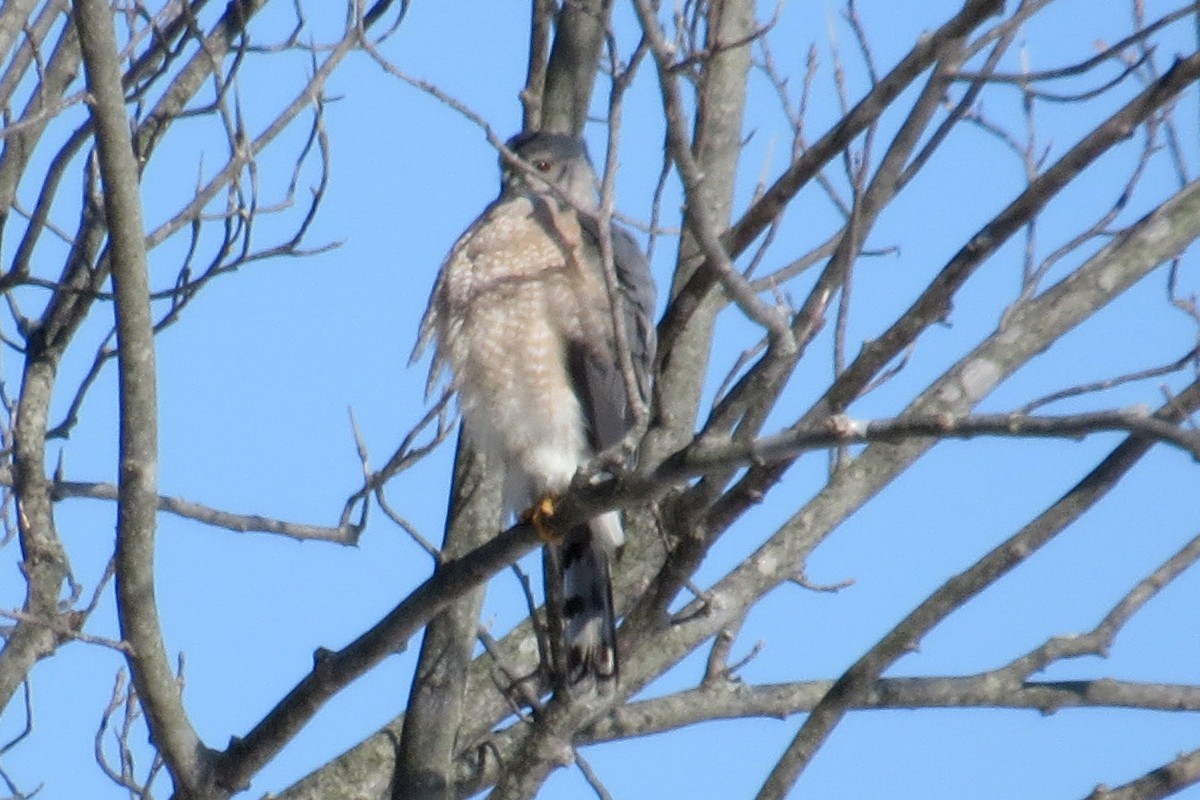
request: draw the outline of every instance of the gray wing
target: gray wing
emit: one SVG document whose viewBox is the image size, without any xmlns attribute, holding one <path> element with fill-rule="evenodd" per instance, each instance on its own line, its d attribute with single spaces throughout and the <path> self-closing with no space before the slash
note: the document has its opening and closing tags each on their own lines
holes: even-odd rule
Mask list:
<svg viewBox="0 0 1200 800">
<path fill-rule="evenodd" d="M 656 333 L 653 321 L 656 291 L 648 262 L 632 236 L 627 230 L 615 224 L 610 228 L 619 302 L 638 392 L 644 401 L 649 401 L 651 375 L 656 346 Z M 634 422 L 619 361 L 614 352 L 607 358 L 604 350 L 576 346 L 570 353 L 571 376 L 590 425 L 590 444 L 598 452 L 618 442 L 631 428 Z M 598 222 L 594 217 L 580 215 L 584 232 L 599 251 Z"/>
</svg>

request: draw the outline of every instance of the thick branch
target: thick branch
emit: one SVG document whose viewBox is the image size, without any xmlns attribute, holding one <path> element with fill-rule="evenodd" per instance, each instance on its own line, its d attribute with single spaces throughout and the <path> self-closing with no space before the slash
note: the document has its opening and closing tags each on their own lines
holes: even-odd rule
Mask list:
<svg viewBox="0 0 1200 800">
<path fill-rule="evenodd" d="M 611 0 L 574 0 L 563 4 L 558 15 L 554 43 L 550 53 L 542 105 L 541 130 L 580 135 L 586 122 L 600 54 L 613 4 Z"/>
<path fill-rule="evenodd" d="M 410 638 L 444 608 L 534 548 L 541 540 L 530 525 L 519 525 L 494 538 L 462 558 L 446 562 L 376 625 L 338 652 L 318 651 L 313 669 L 243 739 L 235 739 L 220 757 L 216 781 L 230 791 L 239 789 L 305 725 L 328 699 L 390 654 L 403 650 Z"/>
<path fill-rule="evenodd" d="M 1156 800 L 1173 795 L 1185 788 L 1200 782 L 1200 750 L 1194 750 L 1187 753 L 1181 754 L 1173 760 L 1133 781 L 1111 789 L 1105 786 L 1099 786 L 1084 800 Z"/>
<path fill-rule="evenodd" d="M 132 647 L 130 667 L 151 734 L 170 771 L 179 796 L 203 796 L 208 775 L 207 755 L 183 708 L 178 686 L 165 651 L 156 604 L 154 584 L 155 531 L 157 507 L 157 404 L 153 329 L 136 157 L 132 148 L 111 8 L 105 0 L 77 0 L 73 15 L 80 37 L 104 195 L 104 209 L 108 233 L 118 345 L 120 427 L 116 567 L 117 606 L 122 636 Z"/>
<path fill-rule="evenodd" d="M 404 719 L 392 795 L 407 800 L 441 800 L 450 796 L 456 745 L 462 725 L 463 702 L 484 595 L 483 585 L 464 593 L 462 597 L 436 616 L 426 629 Z M 485 460 L 470 447 L 460 429 L 442 556 L 453 560 L 490 540 L 500 528 L 500 476 L 495 469 L 489 472 Z"/>
<path fill-rule="evenodd" d="M 0 57 L 6 56 L 12 46 L 14 41 L 27 22 L 37 0 L 15 0 L 0 9 Z"/>
<path fill-rule="evenodd" d="M 692 150 L 704 179 L 701 186 L 692 188 L 695 203 L 704 204 L 707 217 L 723 231 L 728 225 L 733 206 L 734 187 L 739 162 L 751 53 L 747 37 L 755 30 L 754 3 L 744 0 L 710 3 L 705 34 L 710 57 L 701 61 L 700 84 L 696 99 Z M 645 453 L 652 460 L 684 445 L 693 434 L 712 346 L 712 334 L 721 302 L 711 297 L 701 307 L 692 306 L 687 326 L 658 348 L 661 357 L 655 389 L 660 425 L 647 440 Z M 704 254 L 692 232 L 691 206 L 686 211 L 670 293 L 674 307 L 681 289 L 704 262 Z M 686 137 L 686 123 L 677 104 L 672 108 L 676 116 L 666 121 L 673 137 Z M 656 17 L 641 10 L 642 25 L 659 41 L 662 35 Z M 676 76 L 658 72 L 665 93 L 678 82 Z M 664 154 L 664 178 L 673 156 L 674 146 Z M 661 65 L 665 60 L 660 40 L 655 62 Z"/>
</svg>

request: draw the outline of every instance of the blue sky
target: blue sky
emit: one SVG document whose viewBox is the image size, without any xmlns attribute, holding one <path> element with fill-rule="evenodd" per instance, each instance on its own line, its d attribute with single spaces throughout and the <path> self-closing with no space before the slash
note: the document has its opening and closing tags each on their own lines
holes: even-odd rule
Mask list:
<svg viewBox="0 0 1200 800">
<path fill-rule="evenodd" d="M 361 477 L 346 410 L 352 409 L 377 468 L 423 412 L 426 363 L 406 366 L 434 273 L 456 236 L 497 192 L 495 155 L 477 127 L 358 55 L 347 61 L 328 87 L 327 126 L 333 146 L 332 183 L 307 244 L 344 243 L 316 257 L 256 263 L 214 282 L 159 341 L 161 492 L 235 511 L 331 525 Z M 895 481 L 815 552 L 806 569 L 814 583 L 855 582 L 836 595 L 779 587 L 749 617 L 734 654 L 765 645 L 741 675 L 751 683 L 834 677 L 926 595 L 1054 501 L 1113 447 L 1120 437 L 1096 436 L 1081 442 L 990 440 L 944 443 Z M 159 598 L 169 651 L 185 656 L 186 704 L 205 742 L 217 748 L 247 729 L 307 670 L 315 647 L 339 648 L 372 624 L 430 572 L 429 558 L 377 511 L 357 548 L 214 530 L 164 514 L 160 519 Z M 1120 784 L 1197 745 L 1195 716 L 1104 710 L 1058 712 L 941 710 L 853 713 L 834 734 L 795 793 L 806 798 L 1083 797 L 1099 782 Z M 1124 592 L 1200 530 L 1196 464 L 1160 447 L 1074 528 L 935 630 L 891 675 L 959 674 L 994 668 L 1054 635 L 1090 629 Z M 869 244 L 900 251 L 860 263 L 849 349 L 885 328 L 969 235 L 1023 188 L 1019 165 L 989 136 L 964 126 L 880 220 Z M 525 52 L 526 2 L 470 0 L 456 14 L 419 2 L 382 50 L 395 63 L 466 103 L 503 135 L 518 130 Z M 615 797 L 751 797 L 802 719 L 723 722 L 584 751 Z M 71 644 L 33 671 L 35 731 L 3 758 L 3 767 L 26 790 L 44 781 L 41 799 L 124 797 L 92 763 L 92 740 L 121 659 L 96 645 Z M 981 408 L 1002 411 L 1058 388 L 1172 360 L 1195 343 L 1195 326 L 1165 304 L 1160 270 L 1013 376 Z M 1192 571 L 1163 592 L 1122 632 L 1110 657 L 1057 665 L 1050 676 L 1200 683 L 1199 573 Z M 393 718 L 404 707 L 417 641 L 337 697 L 255 781 L 250 797 L 280 790 Z M 958 299 L 949 325 L 926 332 L 905 372 L 851 410 L 859 415 L 890 415 L 990 331 L 1018 289 L 1023 242 L 1014 240 L 989 261 Z M 798 88 L 807 47 L 815 41 L 821 62 L 807 128 L 811 141 L 837 119 L 829 31 L 842 47 L 852 99 L 865 92 L 865 77 L 838 4 L 797 0 L 785 5 L 772 39 L 777 61 Z M 1125 4 L 1060 0 L 1022 34 L 1003 69 L 1017 70 L 1022 48 L 1034 70 L 1071 64 L 1128 30 Z M 617 206 L 646 220 L 662 152 L 657 86 L 648 65 L 626 99 Z M 156 225 L 224 155 L 209 122 L 179 124 L 144 184 L 147 224 Z M 824 480 L 824 456 L 802 458 L 770 502 L 753 511 L 714 550 L 697 579 L 710 583 L 765 539 Z M 1112 202 L 1135 151 L 1127 148 L 1108 155 L 1048 208 L 1037 249 L 1045 256 Z M 68 478 L 112 481 L 115 446 L 115 370 L 108 368 L 86 401 L 81 423 L 61 448 Z M 880 70 L 887 69 L 958 4 L 859 2 Z M 760 173 L 778 174 L 789 137 L 770 86 L 754 73 L 738 207 L 745 207 Z M 79 580 L 91 590 L 111 550 L 115 509 L 101 500 L 61 502 L 57 521 Z M 441 535 L 453 442 L 390 486 L 390 502 L 430 538 Z M 237 85 L 250 131 L 261 129 L 305 79 L 308 57 L 251 60 Z M 827 236 L 835 216 L 818 190 L 809 186 L 797 201 L 763 270 L 778 266 Z M 1041 105 L 1038 138 L 1054 158 L 1135 90 L 1127 87 L 1082 108 Z M 815 343 L 780 411 L 781 422 L 806 408 L 830 379 L 829 333 Z M 710 391 L 755 335 L 733 309 L 721 318 Z M 484 618 L 500 634 L 524 614 L 516 582 L 504 575 L 493 582 Z M 1165 161 L 1154 165 L 1120 221 L 1130 223 L 1176 188 Z M 296 128 L 261 172 L 264 196 L 279 196 L 306 131 Z M 1111 403 L 1158 403 L 1158 381 L 1053 408 L 1063 412 Z M 1022 133 L 1018 93 L 992 90 L 984 108 L 992 118 Z M 0 552 L 0 606 L 20 604 L 14 544 Z M 1177 109 L 1186 152 L 1196 162 L 1198 105 L 1193 87 Z M 546 786 L 546 798 L 592 797 L 576 770 L 559 770 Z M 699 653 L 647 694 L 692 686 L 704 667 Z M 160 285 L 170 284 L 183 242 L 171 242 L 150 256 Z M 1177 25 L 1163 40 L 1159 63 L 1195 48 L 1194 33 Z M 60 385 L 72 388 L 91 362 L 86 345 L 63 364 Z M 116 637 L 111 591 L 87 630 Z M 661 239 L 653 268 L 665 293 L 675 243 Z M 288 231 L 295 214 L 263 222 L 260 244 Z M 635 45 L 627 7 L 619 3 L 619 39 L 625 54 Z M 0 743 L 24 723 L 15 704 L 0 721 Z M 98 341 L 110 323 L 102 308 L 80 337 Z M 341 19 L 309 8 L 317 39 Z M 1112 77 L 1109 70 L 1053 88 L 1071 91 Z M 1183 287 L 1196 292 L 1195 256 L 1184 262 Z M 598 161 L 604 132 L 597 123 L 587 133 Z M 5 351 L 5 371 L 13 382 L 19 359 Z M 881 139 L 900 119 L 893 112 L 882 120 Z M 679 197 L 674 188 L 663 205 L 672 216 Z M 1149 18 L 1173 6 L 1148 1 Z M 809 277 L 788 288 L 802 300 Z"/>
</svg>

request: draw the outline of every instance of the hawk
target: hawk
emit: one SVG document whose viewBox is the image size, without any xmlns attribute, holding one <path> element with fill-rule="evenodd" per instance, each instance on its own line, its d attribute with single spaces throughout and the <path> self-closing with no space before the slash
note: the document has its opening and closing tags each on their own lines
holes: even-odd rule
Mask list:
<svg viewBox="0 0 1200 800">
<path fill-rule="evenodd" d="M 609 297 L 600 245 L 596 177 L 581 139 L 561 134 L 535 133 L 515 137 L 507 143 L 528 169 L 513 168 L 502 161 L 501 193 L 458 239 L 439 271 L 421 327 L 415 357 L 434 341 L 430 388 L 448 367 L 468 439 L 492 467 L 504 469 L 503 498 L 506 510 L 537 521 L 553 513 L 553 500 L 567 490 L 578 468 L 597 453 L 620 441 L 635 423 L 613 326 L 614 309 L 621 317 L 633 367 L 634 391 L 647 401 L 655 341 L 652 320 L 656 293 L 648 262 L 627 230 L 610 223 L 617 292 Z M 609 679 L 618 673 L 609 559 L 625 539 L 620 514 L 611 510 L 570 531 L 560 542 L 548 541 L 562 566 L 563 618 L 568 679 L 573 683 L 587 675 Z"/>
</svg>

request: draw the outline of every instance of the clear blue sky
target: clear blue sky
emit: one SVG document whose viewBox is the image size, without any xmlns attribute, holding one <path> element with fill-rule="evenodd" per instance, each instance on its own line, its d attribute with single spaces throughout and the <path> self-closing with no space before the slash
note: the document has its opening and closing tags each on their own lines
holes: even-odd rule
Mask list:
<svg viewBox="0 0 1200 800">
<path fill-rule="evenodd" d="M 361 477 L 346 410 L 352 408 L 377 468 L 424 410 L 425 364 L 406 366 L 434 273 L 451 243 L 497 191 L 495 155 L 476 126 L 358 56 L 349 60 L 330 84 L 326 123 L 333 146 L 332 187 L 307 244 L 345 243 L 317 257 L 256 263 L 213 283 L 158 343 L 161 416 L 161 491 L 230 510 L 331 525 Z M 834 677 L 944 579 L 967 566 L 1076 483 L 1119 439 L 1098 436 L 1079 443 L 980 440 L 941 445 L 836 532 L 807 565 L 814 583 L 856 582 L 833 596 L 782 586 L 750 616 L 734 654 L 762 641 L 765 649 L 742 673 L 751 683 Z M 308 670 L 315 647 L 338 648 L 366 629 L 430 572 L 430 560 L 377 510 L 357 549 L 224 532 L 165 515 L 160 518 L 159 597 L 169 651 L 186 655 L 186 704 L 205 741 L 216 748 L 245 731 Z M 1200 743 L 1196 716 L 1109 711 L 945 711 L 853 713 L 832 737 L 795 793 L 808 799 L 1084 797 L 1097 782 L 1120 784 Z M 891 675 L 959 674 L 995 668 L 1054 635 L 1090 629 L 1133 584 L 1200 530 L 1196 464 L 1160 447 L 1116 492 L 1043 552 L 934 631 Z M 860 265 L 850 346 L 881 331 L 975 228 L 998 211 L 1023 185 L 1018 163 L 986 134 L 964 127 L 879 222 L 869 244 L 901 250 Z M 451 12 L 420 2 L 382 51 L 397 64 L 468 104 L 504 136 L 519 128 L 527 2 L 470 0 Z M 732 721 L 584 751 L 615 798 L 751 797 L 802 719 Z M 2 761 L 24 790 L 43 782 L 42 800 L 124 797 L 92 764 L 92 739 L 122 659 L 99 646 L 72 643 L 34 670 L 35 731 Z M 1004 410 L 1061 387 L 1168 361 L 1194 344 L 1195 328 L 1162 301 L 1165 279 L 1159 271 L 1022 371 L 984 403 L 984 410 Z M 1108 660 L 1086 659 L 1056 668 L 1051 675 L 1200 683 L 1200 572 L 1192 571 L 1160 595 L 1122 634 Z M 250 797 L 278 791 L 392 719 L 404 706 L 418 641 L 336 698 L 255 782 Z M 1022 242 L 1015 241 L 994 256 L 957 303 L 950 326 L 928 331 L 904 374 L 854 409 L 858 415 L 889 415 L 991 330 L 1018 285 Z M 830 25 L 847 61 L 851 99 L 866 90 L 861 64 L 838 4 L 795 0 L 785 5 L 773 38 L 776 57 L 798 90 L 808 43 L 816 42 L 822 66 L 806 130 L 813 140 L 838 118 L 831 82 Z M 1074 63 L 1128 31 L 1125 3 L 1061 0 L 1022 35 L 1003 69 L 1017 70 L 1022 49 L 1034 70 Z M 647 66 L 626 102 L 617 206 L 646 220 L 663 140 L 657 86 Z M 154 226 L 224 154 L 208 122 L 179 124 L 145 183 L 146 223 Z M 772 532 L 822 481 L 825 459 L 815 454 L 799 463 L 774 500 L 755 511 L 715 549 L 698 578 L 709 583 Z M 62 447 L 67 478 L 114 480 L 115 370 L 109 368 L 89 398 L 79 427 Z M 1106 158 L 1050 207 L 1038 235 L 1045 256 L 1112 202 L 1133 156 L 1127 149 Z M 958 4 L 864 0 L 858 6 L 883 71 Z M 91 590 L 111 550 L 115 510 L 102 501 L 75 500 L 59 504 L 58 524 L 79 580 Z M 754 73 L 739 207 L 744 207 L 771 151 L 768 173 L 778 173 L 790 140 L 774 96 L 761 74 Z M 441 536 L 452 442 L 388 488 L 392 504 L 431 539 Z M 238 86 L 251 132 L 259 130 L 305 79 L 308 57 L 252 60 Z M 766 267 L 782 264 L 829 234 L 832 211 L 813 186 L 796 202 Z M 1081 108 L 1044 106 L 1037 137 L 1056 157 L 1134 88 Z M 518 589 L 507 574 L 493 582 L 484 617 L 499 635 L 524 613 Z M 799 374 L 789 409 L 804 409 L 829 379 L 828 335 Z M 723 318 L 713 372 L 717 382 L 753 336 L 732 310 Z M 1121 218 L 1130 223 L 1174 189 L 1175 176 L 1158 164 Z M 265 200 L 279 195 L 289 178 L 287 155 L 307 133 L 299 128 L 262 172 Z M 1193 170 L 1200 166 L 1195 88 L 1182 99 L 1177 115 Z M 0 552 L 0 606 L 19 606 L 15 544 Z M 593 797 L 575 770 L 560 770 L 545 787 L 548 799 Z M 1017 93 L 997 91 L 985 107 L 992 118 L 1021 133 Z M 695 684 L 703 656 L 688 659 L 650 694 Z M 1164 38 L 1160 59 L 1195 48 L 1195 33 L 1180 27 Z M 173 275 L 182 242 L 151 254 L 161 284 Z M 111 591 L 87 630 L 116 637 Z M 1113 393 L 1121 403 L 1158 403 L 1156 382 Z M 63 366 L 60 383 L 72 387 L 91 361 L 86 346 Z M 665 291 L 675 241 L 660 240 L 654 268 Z M 320 40 L 342 13 L 307 8 Z M 0 743 L 21 728 L 19 703 L 0 720 Z M 295 217 L 263 223 L 257 242 L 268 245 Z M 1110 69 L 1053 88 L 1071 91 L 1112 77 Z M 625 5 L 620 3 L 622 51 L 635 44 Z M 1181 273 L 1188 292 L 1198 286 L 1194 255 Z M 101 313 L 82 335 L 101 337 L 109 320 Z M 602 129 L 588 131 L 599 160 Z M 1173 6 L 1148 1 L 1148 18 Z M 885 116 L 881 138 L 900 119 Z"/>
</svg>

